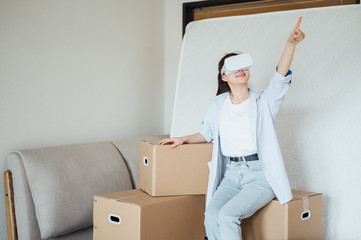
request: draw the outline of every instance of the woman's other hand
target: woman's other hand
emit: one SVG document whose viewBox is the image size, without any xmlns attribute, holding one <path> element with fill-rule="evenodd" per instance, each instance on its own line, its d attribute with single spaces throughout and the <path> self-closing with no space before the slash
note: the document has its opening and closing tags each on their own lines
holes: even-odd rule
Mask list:
<svg viewBox="0 0 361 240">
<path fill-rule="evenodd" d="M 168 144 L 172 144 L 172 148 L 174 148 L 178 146 L 183 144 L 185 142 L 183 138 L 181 137 L 177 137 L 173 138 L 166 138 L 160 141 L 158 144 L 163 145 Z"/>
<path fill-rule="evenodd" d="M 158 144 L 163 145 L 168 144 L 172 144 L 172 148 L 174 148 L 182 144 L 186 143 L 190 144 L 197 143 L 204 143 L 208 142 L 206 140 L 201 133 L 196 133 L 196 134 L 184 136 L 182 137 L 166 138 L 160 141 Z"/>
<path fill-rule="evenodd" d="M 288 41 L 291 44 L 297 45 L 300 42 L 305 39 L 305 35 L 299 28 L 301 24 L 302 18 L 303 17 L 299 17 L 298 21 L 289 38 Z"/>
</svg>

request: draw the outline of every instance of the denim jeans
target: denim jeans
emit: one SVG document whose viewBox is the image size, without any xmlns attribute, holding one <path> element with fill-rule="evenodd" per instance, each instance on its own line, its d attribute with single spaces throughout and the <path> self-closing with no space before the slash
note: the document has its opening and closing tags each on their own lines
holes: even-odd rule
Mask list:
<svg viewBox="0 0 361 240">
<path fill-rule="evenodd" d="M 275 196 L 274 192 L 265 177 L 262 170 L 261 161 L 237 162 L 228 161 L 225 174 L 211 201 L 207 207 L 205 214 L 205 226 L 208 240 L 241 240 L 242 238 L 241 228 L 240 224 L 242 220 L 251 216 L 258 210 L 271 201 Z"/>
</svg>

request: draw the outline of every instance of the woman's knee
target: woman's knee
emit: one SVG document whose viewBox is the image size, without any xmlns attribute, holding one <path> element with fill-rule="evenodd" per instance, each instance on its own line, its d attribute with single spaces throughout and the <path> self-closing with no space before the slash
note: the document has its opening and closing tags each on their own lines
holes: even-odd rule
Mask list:
<svg viewBox="0 0 361 240">
<path fill-rule="evenodd" d="M 235 225 L 240 225 L 241 221 L 240 216 L 235 215 L 233 211 L 233 213 L 229 211 L 230 210 L 226 208 L 228 207 L 225 207 L 221 208 L 218 214 L 218 223 L 221 225 L 232 225 L 237 224 Z"/>
</svg>

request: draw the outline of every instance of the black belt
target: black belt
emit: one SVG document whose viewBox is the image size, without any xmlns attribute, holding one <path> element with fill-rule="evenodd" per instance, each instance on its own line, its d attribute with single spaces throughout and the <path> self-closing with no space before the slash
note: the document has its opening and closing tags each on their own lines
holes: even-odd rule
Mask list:
<svg viewBox="0 0 361 240">
<path fill-rule="evenodd" d="M 258 155 L 257 153 L 251 155 L 240 157 L 230 157 L 230 161 L 238 162 L 243 161 L 254 161 L 259 160 Z"/>
</svg>

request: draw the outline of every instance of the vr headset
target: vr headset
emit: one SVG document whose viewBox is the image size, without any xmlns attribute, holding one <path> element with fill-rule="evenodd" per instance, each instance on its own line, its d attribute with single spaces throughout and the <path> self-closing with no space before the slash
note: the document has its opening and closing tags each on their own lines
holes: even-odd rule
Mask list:
<svg viewBox="0 0 361 240">
<path fill-rule="evenodd" d="M 240 70 L 244 70 L 250 68 L 254 63 L 252 56 L 248 53 L 244 53 L 238 55 L 227 58 L 226 58 L 223 66 L 221 70 L 221 71 L 222 76 L 224 74 L 229 75 L 239 71 Z"/>
</svg>

